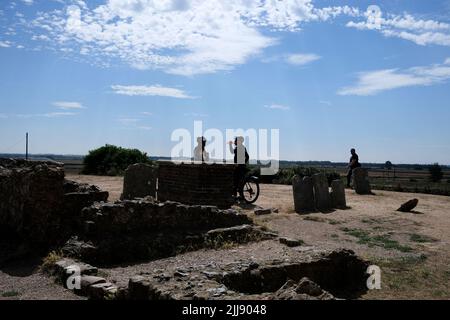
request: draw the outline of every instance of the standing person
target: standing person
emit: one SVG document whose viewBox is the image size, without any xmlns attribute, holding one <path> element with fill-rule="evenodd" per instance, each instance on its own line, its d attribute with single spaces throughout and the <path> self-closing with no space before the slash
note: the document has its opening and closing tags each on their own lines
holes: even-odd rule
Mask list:
<svg viewBox="0 0 450 320">
<path fill-rule="evenodd" d="M 236 197 L 239 190 L 239 185 L 244 178 L 247 170 L 246 166 L 249 162 L 249 156 L 246 148 L 243 144 L 244 140 L 244 137 L 236 137 L 234 142 L 235 148 L 233 148 L 233 143 L 231 140 L 229 143 L 230 152 L 234 155 L 234 163 L 238 165 L 235 171 L 234 178 L 234 185 L 235 191 L 234 193 Z"/>
<path fill-rule="evenodd" d="M 356 168 L 361 167 L 361 165 L 359 162 L 359 157 L 357 154 L 355 149 L 353 147 L 351 150 L 351 157 L 348 165 L 349 171 L 348 169 L 347 180 L 347 187 L 349 187 L 350 189 L 351 179 L 353 174 L 353 170 Z"/>
<path fill-rule="evenodd" d="M 207 153 L 205 149 L 206 143 L 207 141 L 205 137 L 198 137 L 197 140 L 198 145 L 195 147 L 194 152 L 194 161 L 204 162 L 208 162 L 209 160 L 209 153 Z"/>
</svg>

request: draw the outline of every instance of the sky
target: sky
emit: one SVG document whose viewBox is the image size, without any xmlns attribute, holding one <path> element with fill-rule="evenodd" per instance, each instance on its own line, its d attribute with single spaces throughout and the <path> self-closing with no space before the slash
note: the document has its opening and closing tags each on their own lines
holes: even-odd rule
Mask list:
<svg viewBox="0 0 450 320">
<path fill-rule="evenodd" d="M 349 149 L 355 146 L 362 162 L 433 163 L 450 164 L 450 0 L 325 1 L 299 0 L 99 0 L 91 1 L 69 0 L 1 0 L 0 8 L 0 153 L 24 152 L 25 131 L 30 133 L 30 153 L 85 154 L 90 150 L 108 144 L 140 149 L 153 156 L 169 156 L 176 143 L 170 139 L 175 129 L 184 128 L 193 131 L 194 121 L 202 121 L 204 129 L 279 129 L 279 157 L 283 160 L 318 160 L 346 162 L 349 157 Z"/>
</svg>

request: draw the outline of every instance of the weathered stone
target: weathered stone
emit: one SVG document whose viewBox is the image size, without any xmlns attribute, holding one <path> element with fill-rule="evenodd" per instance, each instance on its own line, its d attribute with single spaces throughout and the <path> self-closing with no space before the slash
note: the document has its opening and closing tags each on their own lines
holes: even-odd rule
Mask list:
<svg viewBox="0 0 450 320">
<path fill-rule="evenodd" d="M 314 191 L 314 195 L 316 208 L 320 211 L 327 211 L 332 208 L 331 199 L 329 189 L 328 181 L 326 175 L 322 173 L 313 174 L 312 178 Z"/>
<path fill-rule="evenodd" d="M 115 298 L 118 291 L 117 287 L 111 283 L 107 282 L 103 283 L 100 283 L 92 285 L 88 288 L 87 293 L 89 299 L 96 300 L 110 300 Z"/>
<path fill-rule="evenodd" d="M 93 285 L 102 283 L 106 283 L 106 280 L 103 278 L 97 276 L 83 275 L 82 274 L 80 284 L 81 282 L 81 290 L 83 291 L 87 290 L 87 288 Z"/>
<path fill-rule="evenodd" d="M 257 227 L 249 225 L 241 225 L 237 226 L 228 228 L 222 228 L 208 231 L 205 237 L 207 242 L 217 243 L 218 242 L 235 242 L 239 243 L 248 242 L 254 240 L 261 240 L 268 239 L 268 235 L 259 228 L 261 227 Z"/>
<path fill-rule="evenodd" d="M 86 258 L 95 255 L 96 247 L 89 243 L 83 242 L 85 241 L 81 241 L 76 237 L 72 237 L 72 238 L 68 240 L 62 248 L 61 250 L 64 255 L 68 257 L 77 258 Z"/>
<path fill-rule="evenodd" d="M 292 280 L 287 281 L 286 284 L 277 291 L 272 298 L 278 300 L 334 300 L 333 295 L 321 289 L 316 283 L 305 277 L 298 283 Z"/>
<path fill-rule="evenodd" d="M 122 200 L 127 199 L 143 198 L 149 196 L 156 197 L 156 187 L 157 181 L 158 171 L 156 167 L 148 164 L 136 164 L 129 166 L 125 172 L 124 178 L 123 191 L 121 198 Z"/>
<path fill-rule="evenodd" d="M 69 180 L 65 180 L 63 186 L 65 195 L 80 194 L 82 199 L 86 199 L 88 203 L 87 205 L 84 205 L 84 207 L 90 205 L 94 202 L 107 202 L 109 194 L 107 191 L 103 191 L 98 187 L 94 185 L 84 184 Z M 67 199 L 64 200 L 67 201 Z"/>
<path fill-rule="evenodd" d="M 279 242 L 286 245 L 286 246 L 291 247 L 295 247 L 299 246 L 303 244 L 303 242 L 304 241 L 295 239 L 282 237 L 280 239 L 279 237 Z"/>
<path fill-rule="evenodd" d="M 354 169 L 353 170 L 353 186 L 356 193 L 360 195 L 368 195 L 372 194 L 371 188 L 368 176 L 368 169 L 364 168 L 356 168 Z"/>
<path fill-rule="evenodd" d="M 293 184 L 293 190 L 295 211 L 298 213 L 308 213 L 315 210 L 314 194 L 313 187 L 313 182 L 311 177 L 306 177 L 302 178 L 299 176 L 294 176 L 292 184 Z"/>
<path fill-rule="evenodd" d="M 402 205 L 397 211 L 404 212 L 410 212 L 418 206 L 419 200 L 417 199 L 412 199 Z"/>
<path fill-rule="evenodd" d="M 333 208 L 345 209 L 347 206 L 346 202 L 345 187 L 343 181 L 339 179 L 340 180 L 336 180 L 332 181 L 331 186 L 331 196 L 332 204 Z"/>
<path fill-rule="evenodd" d="M 272 209 L 255 209 L 254 211 L 255 215 L 267 215 L 272 213 Z"/>
<path fill-rule="evenodd" d="M 129 280 L 128 291 L 128 298 L 131 300 L 149 300 L 151 296 L 152 287 L 149 281 L 145 278 L 141 276 L 135 276 Z"/>
</svg>

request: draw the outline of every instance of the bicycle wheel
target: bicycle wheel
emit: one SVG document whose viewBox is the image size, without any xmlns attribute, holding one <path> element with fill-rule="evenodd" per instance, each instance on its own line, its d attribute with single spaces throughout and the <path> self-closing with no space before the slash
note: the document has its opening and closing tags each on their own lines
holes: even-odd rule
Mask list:
<svg viewBox="0 0 450 320">
<path fill-rule="evenodd" d="M 254 181 L 246 181 L 241 191 L 241 196 L 245 201 L 246 203 L 251 204 L 257 201 L 258 198 L 260 193 L 260 188 L 258 183 Z"/>
</svg>

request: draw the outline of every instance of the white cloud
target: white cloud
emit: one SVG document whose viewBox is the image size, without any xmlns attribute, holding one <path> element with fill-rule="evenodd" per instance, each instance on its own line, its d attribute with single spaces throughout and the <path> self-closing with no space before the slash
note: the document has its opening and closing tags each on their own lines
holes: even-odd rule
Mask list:
<svg viewBox="0 0 450 320">
<path fill-rule="evenodd" d="M 286 111 L 290 110 L 290 107 L 288 106 L 277 104 L 271 104 L 273 105 L 268 105 L 264 106 L 265 108 L 273 110 L 281 110 Z"/>
<path fill-rule="evenodd" d="M 364 15 L 366 20 L 357 22 L 351 21 L 347 23 L 347 27 L 352 27 L 361 30 L 377 30 L 387 37 L 395 37 L 411 41 L 422 46 L 435 44 L 434 45 L 450 46 L 450 24 L 432 20 L 427 20 L 417 19 L 409 14 L 397 15 L 389 14 L 385 15 L 378 6 L 370 6 Z"/>
<path fill-rule="evenodd" d="M 321 104 L 325 104 L 323 105 L 331 106 L 332 105 L 331 101 L 322 100 L 318 102 Z"/>
<path fill-rule="evenodd" d="M 291 54 L 286 57 L 286 61 L 290 64 L 299 66 L 308 64 L 315 61 L 319 60 L 321 57 L 315 54 Z"/>
<path fill-rule="evenodd" d="M 64 117 L 79 115 L 77 113 L 69 112 L 52 112 L 50 113 L 43 114 L 41 115 L 37 115 L 40 116 L 51 118 Z"/>
<path fill-rule="evenodd" d="M 181 99 L 193 99 L 193 97 L 189 96 L 182 90 L 176 88 L 164 87 L 159 85 L 147 86 L 132 86 L 114 85 L 110 87 L 114 90 L 116 94 L 131 96 L 156 96 L 169 97 Z"/>
<path fill-rule="evenodd" d="M 450 79 L 450 66 L 447 64 L 436 64 L 425 67 L 415 67 L 404 70 L 394 69 L 388 69 L 369 72 L 364 72 L 359 74 L 358 81 L 356 85 L 344 88 L 338 91 L 338 95 L 349 95 L 368 96 L 377 94 L 384 91 L 405 87 L 416 86 L 427 86 L 441 83 L 449 79 Z"/>
<path fill-rule="evenodd" d="M 35 28 L 42 30 L 43 34 L 34 34 L 36 38 L 43 35 L 48 37 L 58 50 L 62 47 L 74 49 L 71 54 L 78 53 L 86 59 L 104 65 L 111 61 L 119 59 L 137 69 L 159 69 L 168 73 L 189 76 L 230 70 L 259 54 L 267 47 L 277 44 L 277 39 L 266 33 L 261 32 L 262 28 L 273 30 L 296 31 L 301 28 L 301 24 L 312 21 L 325 21 L 340 15 L 359 16 L 359 10 L 348 6 L 336 7 L 316 8 L 311 0 L 294 0 L 284 1 L 262 0 L 255 1 L 243 0 L 208 0 L 166 0 L 162 1 L 146 0 L 109 0 L 105 4 L 87 6 L 85 1 L 77 0 L 63 10 L 40 13 L 32 24 Z"/>
<path fill-rule="evenodd" d="M 141 115 L 147 116 L 151 116 L 154 114 L 150 112 L 141 112 Z"/>
<path fill-rule="evenodd" d="M 27 5 L 33 5 L 34 1 L 35 0 L 22 0 L 23 3 Z"/>
<path fill-rule="evenodd" d="M 69 112 L 49 112 L 51 113 L 35 114 L 15 114 L 13 115 L 19 118 L 25 118 L 25 119 L 29 118 L 40 117 L 53 118 L 66 117 L 79 115 L 77 113 Z"/>
<path fill-rule="evenodd" d="M 64 110 L 77 109 L 85 109 L 87 108 L 80 103 L 78 102 L 72 102 L 60 101 L 56 101 L 58 102 L 53 102 L 52 105 L 59 108 L 60 109 Z"/>
<path fill-rule="evenodd" d="M 152 127 L 146 125 L 142 125 L 141 123 L 142 119 L 138 118 L 126 117 L 120 117 L 116 120 L 120 123 L 121 123 L 124 128 L 132 129 L 136 129 L 143 130 L 147 131 L 152 129 Z"/>
<path fill-rule="evenodd" d="M 5 119 L 9 117 L 5 114 L 0 114 L 0 119 Z"/>
<path fill-rule="evenodd" d="M 126 118 L 123 117 L 116 119 L 121 123 L 125 125 L 135 124 L 136 123 L 140 121 L 140 119 L 134 118 Z"/>
<path fill-rule="evenodd" d="M 138 129 L 147 131 L 152 130 L 152 127 L 150 126 L 137 126 L 136 128 Z"/>
<path fill-rule="evenodd" d="M 0 48 L 7 48 L 11 47 L 11 43 L 8 41 L 0 41 Z"/>
</svg>

